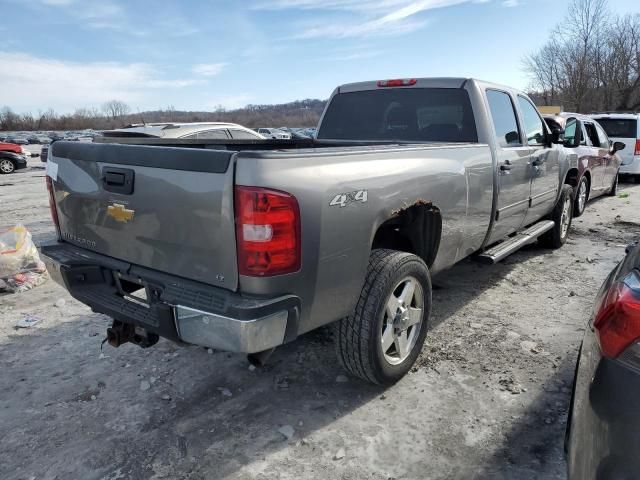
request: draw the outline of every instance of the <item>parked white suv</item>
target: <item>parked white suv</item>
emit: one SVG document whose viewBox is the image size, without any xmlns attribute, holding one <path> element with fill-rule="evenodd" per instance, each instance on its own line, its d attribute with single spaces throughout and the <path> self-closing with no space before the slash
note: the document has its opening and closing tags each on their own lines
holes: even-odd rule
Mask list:
<svg viewBox="0 0 640 480">
<path fill-rule="evenodd" d="M 291 139 L 291 134 L 276 128 L 259 128 L 257 131 L 258 133 L 267 138 L 274 139 Z"/>
<path fill-rule="evenodd" d="M 604 129 L 611 141 L 615 142 L 617 141 L 625 143 L 626 148 L 618 153 L 621 158 L 622 164 L 619 171 L 620 175 L 631 175 L 635 177 L 636 182 L 640 182 L 640 114 L 622 113 L 603 113 L 591 115 Z"/>
</svg>

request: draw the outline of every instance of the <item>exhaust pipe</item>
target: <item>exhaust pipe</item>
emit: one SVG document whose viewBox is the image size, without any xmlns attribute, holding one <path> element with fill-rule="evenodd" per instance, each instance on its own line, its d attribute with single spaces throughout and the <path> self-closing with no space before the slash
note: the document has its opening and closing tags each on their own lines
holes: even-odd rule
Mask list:
<svg viewBox="0 0 640 480">
<path fill-rule="evenodd" d="M 250 364 L 256 367 L 263 367 L 266 363 L 268 359 L 275 350 L 275 347 L 270 349 L 259 352 L 253 353 L 248 355 L 247 358 Z"/>
</svg>

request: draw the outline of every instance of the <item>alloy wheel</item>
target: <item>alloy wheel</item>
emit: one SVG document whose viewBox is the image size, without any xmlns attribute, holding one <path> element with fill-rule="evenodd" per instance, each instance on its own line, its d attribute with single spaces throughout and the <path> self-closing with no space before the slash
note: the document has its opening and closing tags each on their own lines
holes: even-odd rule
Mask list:
<svg viewBox="0 0 640 480">
<path fill-rule="evenodd" d="M 578 196 L 578 213 L 582 213 L 585 207 L 587 199 L 587 186 L 586 182 L 581 182 L 579 189 Z"/>
<path fill-rule="evenodd" d="M 409 276 L 400 281 L 396 286 L 387 300 L 381 330 L 381 345 L 385 360 L 392 365 L 397 365 L 403 362 L 411 353 L 417 341 L 423 324 L 424 312 L 424 296 L 422 287 L 415 277 Z"/>
<path fill-rule="evenodd" d="M 0 159 L 0 172 L 5 173 L 11 173 L 15 170 L 15 166 L 14 165 L 10 160 L 6 159 L 2 159 L 1 161 Z"/>
<path fill-rule="evenodd" d="M 566 237 L 569 227 L 571 219 L 571 199 L 568 195 L 565 199 L 562 211 L 560 222 L 561 229 L 560 233 L 562 238 Z"/>
</svg>

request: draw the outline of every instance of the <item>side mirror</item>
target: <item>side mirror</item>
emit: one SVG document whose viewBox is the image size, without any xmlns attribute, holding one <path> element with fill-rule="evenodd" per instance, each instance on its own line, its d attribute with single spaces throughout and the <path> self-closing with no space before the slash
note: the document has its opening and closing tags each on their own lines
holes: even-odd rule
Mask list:
<svg viewBox="0 0 640 480">
<path fill-rule="evenodd" d="M 564 140 L 565 130 L 561 128 L 553 128 L 551 132 L 551 142 L 555 144 L 559 144 L 564 143 Z"/>
<path fill-rule="evenodd" d="M 520 138 L 518 132 L 514 131 L 510 131 L 512 132 L 508 132 L 505 136 L 506 144 L 511 145 L 517 144 L 520 142 Z"/>
<path fill-rule="evenodd" d="M 614 142 L 611 151 L 611 153 L 614 154 L 619 151 L 624 150 L 626 146 L 625 143 L 617 141 L 618 142 Z"/>
</svg>

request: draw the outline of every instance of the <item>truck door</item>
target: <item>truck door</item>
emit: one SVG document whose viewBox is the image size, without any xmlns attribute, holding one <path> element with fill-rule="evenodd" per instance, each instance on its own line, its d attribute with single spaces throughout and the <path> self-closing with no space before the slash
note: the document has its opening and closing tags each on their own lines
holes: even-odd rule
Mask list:
<svg viewBox="0 0 640 480">
<path fill-rule="evenodd" d="M 551 144 L 549 140 L 550 136 L 545 123 L 534 106 L 528 98 L 518 95 L 518 105 L 520 110 L 525 138 L 525 144 L 529 147 L 531 184 L 531 201 L 524 225 L 532 224 L 551 211 L 556 201 L 560 184 L 559 167 L 559 161 L 560 147 Z"/>
<path fill-rule="evenodd" d="M 529 206 L 531 173 L 529 164 L 530 154 L 530 146 L 523 144 L 512 97 L 506 92 L 498 90 L 488 89 L 486 93 L 491 119 L 496 139 L 496 152 L 498 169 L 497 208 L 494 226 L 488 243 L 494 242 L 519 229 L 524 221 Z"/>
</svg>

